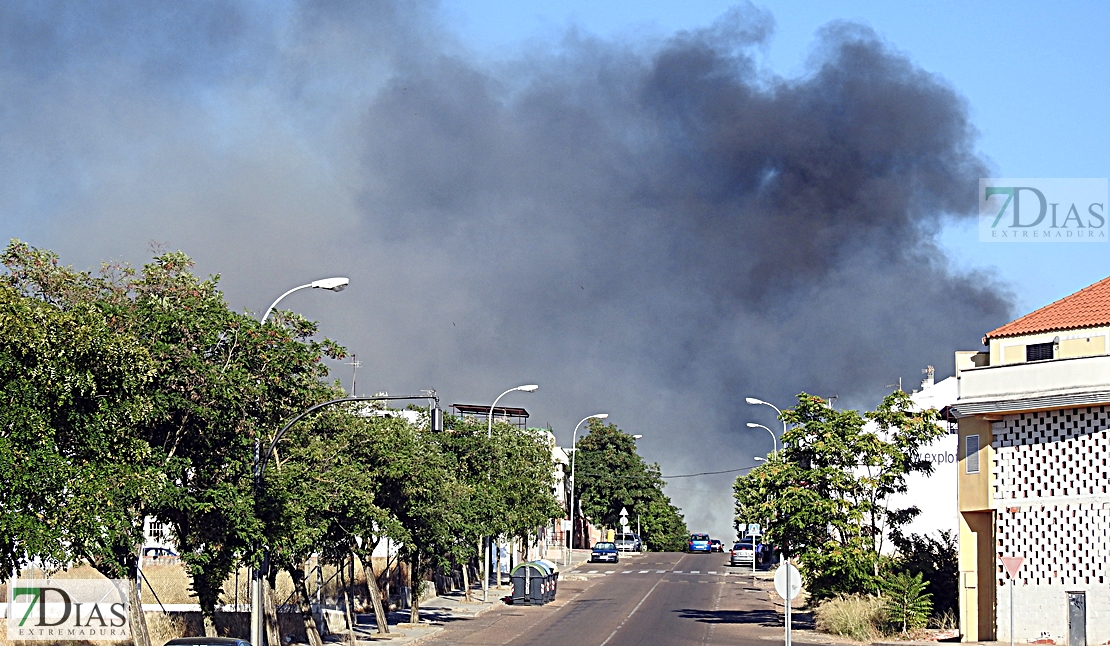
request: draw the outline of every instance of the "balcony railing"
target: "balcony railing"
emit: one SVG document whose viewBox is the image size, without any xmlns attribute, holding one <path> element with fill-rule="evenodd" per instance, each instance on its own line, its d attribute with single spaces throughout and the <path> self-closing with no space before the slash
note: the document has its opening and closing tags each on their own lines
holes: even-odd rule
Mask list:
<svg viewBox="0 0 1110 646">
<path fill-rule="evenodd" d="M 1110 355 L 1030 362 L 968 369 L 961 371 L 959 381 L 959 399 L 956 407 L 971 402 L 1057 398 L 1069 399 L 1074 396 L 1110 391 Z"/>
</svg>

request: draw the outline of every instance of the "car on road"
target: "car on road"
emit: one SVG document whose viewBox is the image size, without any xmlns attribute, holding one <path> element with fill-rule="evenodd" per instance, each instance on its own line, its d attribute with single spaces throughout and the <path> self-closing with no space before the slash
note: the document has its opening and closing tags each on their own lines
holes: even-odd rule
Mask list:
<svg viewBox="0 0 1110 646">
<path fill-rule="evenodd" d="M 688 542 L 687 549 L 689 553 L 699 552 L 710 553 L 712 550 L 710 537 L 706 534 L 692 534 Z"/>
<path fill-rule="evenodd" d="M 619 556 L 616 543 L 612 542 L 598 542 L 592 547 L 590 562 L 610 562 L 615 563 L 619 562 Z"/>
<path fill-rule="evenodd" d="M 617 536 L 615 541 L 618 551 L 629 552 L 638 552 L 642 551 L 642 543 L 639 537 L 634 534 L 627 534 L 625 535 Z"/>
<path fill-rule="evenodd" d="M 758 544 L 753 545 L 753 538 L 747 537 L 734 544 L 730 554 L 730 566 L 745 565 L 753 565 L 753 560 L 757 566 L 760 562 L 761 558 L 758 552 L 760 545 Z"/>
<path fill-rule="evenodd" d="M 143 549 L 143 556 L 148 558 L 155 559 L 162 557 L 177 557 L 178 555 L 168 548 L 156 547 L 147 547 Z"/>
<path fill-rule="evenodd" d="M 723 546 L 721 541 L 713 538 L 710 542 L 711 546 L 711 552 L 723 552 Z"/>
</svg>

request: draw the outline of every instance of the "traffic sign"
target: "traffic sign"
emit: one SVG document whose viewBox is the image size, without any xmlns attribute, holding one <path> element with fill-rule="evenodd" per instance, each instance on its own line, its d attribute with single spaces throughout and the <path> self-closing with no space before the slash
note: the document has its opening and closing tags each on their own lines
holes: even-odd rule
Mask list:
<svg viewBox="0 0 1110 646">
<path fill-rule="evenodd" d="M 800 592 L 802 586 L 802 582 L 799 570 L 793 564 L 786 562 L 779 566 L 774 579 L 774 583 L 776 591 L 785 601 L 787 599 L 792 600 L 797 597 Z M 787 589 L 787 578 L 789 578 L 789 592 Z"/>
<path fill-rule="evenodd" d="M 761 528 L 760 524 L 747 524 L 747 535 L 752 536 L 761 536 Z"/>
<path fill-rule="evenodd" d="M 627 518 L 623 516 L 620 520 L 620 523 L 623 528 L 627 528 L 629 526 L 629 522 Z"/>
<path fill-rule="evenodd" d="M 619 516 L 626 517 L 628 516 L 628 512 L 626 508 L 622 507 L 622 509 Z"/>
<path fill-rule="evenodd" d="M 1000 557 L 1006 571 L 1009 575 L 1011 579 L 1015 578 L 1024 561 L 1024 557 Z"/>
</svg>

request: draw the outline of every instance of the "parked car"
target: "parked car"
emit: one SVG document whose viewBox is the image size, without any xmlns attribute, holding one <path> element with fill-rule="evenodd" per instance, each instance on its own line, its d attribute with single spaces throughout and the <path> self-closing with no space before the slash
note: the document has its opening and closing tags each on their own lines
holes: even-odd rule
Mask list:
<svg viewBox="0 0 1110 646">
<path fill-rule="evenodd" d="M 172 639 L 165 643 L 165 646 L 251 646 L 251 643 L 245 640 L 221 637 L 187 637 Z"/>
<path fill-rule="evenodd" d="M 754 561 L 757 565 L 759 562 L 759 556 L 757 552 L 758 545 L 753 545 L 753 538 L 747 537 L 734 544 L 730 553 L 730 566 L 746 565 L 752 565 Z"/>
<path fill-rule="evenodd" d="M 144 557 L 156 559 L 162 557 L 177 557 L 178 555 L 168 548 L 156 547 L 147 547 L 143 549 L 143 555 Z"/>
<path fill-rule="evenodd" d="M 631 552 L 638 552 L 642 551 L 642 543 L 639 537 L 634 534 L 624 534 L 626 535 L 617 536 L 615 541 L 618 551 Z"/>
<path fill-rule="evenodd" d="M 700 552 L 710 553 L 712 550 L 710 537 L 706 534 L 692 534 L 688 542 L 687 551 L 691 553 Z"/>
<path fill-rule="evenodd" d="M 619 557 L 617 546 L 614 542 L 598 542 L 592 547 L 590 562 L 607 562 L 618 563 Z"/>
<path fill-rule="evenodd" d="M 720 540 L 712 539 L 710 542 L 712 552 L 723 552 L 723 546 Z"/>
</svg>

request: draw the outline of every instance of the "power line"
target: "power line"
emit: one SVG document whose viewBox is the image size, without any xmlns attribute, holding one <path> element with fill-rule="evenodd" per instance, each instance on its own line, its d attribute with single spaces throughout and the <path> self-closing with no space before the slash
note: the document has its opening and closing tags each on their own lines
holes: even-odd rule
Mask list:
<svg viewBox="0 0 1110 646">
<path fill-rule="evenodd" d="M 691 474 L 669 475 L 661 475 L 660 477 L 665 479 L 684 478 L 731 473 L 735 473 L 743 471 L 747 471 L 756 468 L 757 465 L 753 466 L 736 469 L 717 471 L 695 473 Z"/>
</svg>

